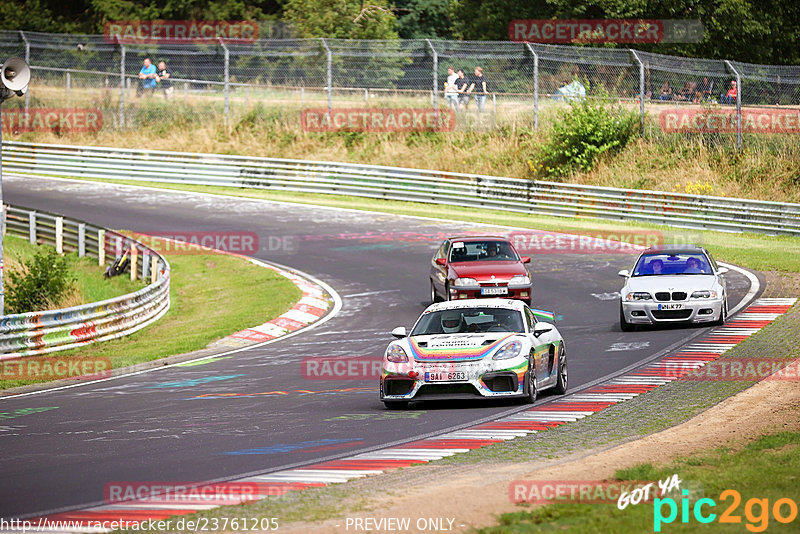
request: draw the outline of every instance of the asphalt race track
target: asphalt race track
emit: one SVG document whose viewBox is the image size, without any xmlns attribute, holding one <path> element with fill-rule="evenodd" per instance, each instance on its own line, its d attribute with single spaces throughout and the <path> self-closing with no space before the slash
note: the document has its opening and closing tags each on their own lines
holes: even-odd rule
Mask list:
<svg viewBox="0 0 800 534">
<path fill-rule="evenodd" d="M 388 332 L 397 325 L 410 326 L 427 304 L 429 260 L 443 235 L 467 232 L 497 233 L 475 225 L 316 207 L 152 190 L 113 185 L 5 176 L 4 193 L 6 203 L 59 213 L 112 228 L 155 234 L 195 231 L 256 232 L 262 245 L 257 257 L 304 271 L 329 283 L 344 300 L 340 314 L 309 332 L 201 365 L 169 368 L 72 388 L 0 400 L 0 413 L 29 408 L 52 409 L 0 421 L 0 473 L 0 517 L 26 517 L 102 503 L 104 485 L 117 481 L 208 481 L 248 474 L 263 473 L 452 429 L 517 408 L 514 403 L 413 403 L 408 412 L 387 412 L 379 400 L 376 380 L 309 380 L 300 372 L 303 358 L 326 356 L 368 356 L 379 359 L 391 337 Z M 533 256 L 534 307 L 555 311 L 569 357 L 570 391 L 651 357 L 707 330 L 703 328 L 672 328 L 622 333 L 618 324 L 618 301 L 611 294 L 622 286 L 617 270 L 631 267 L 633 255 L 589 254 L 550 254 Z M 731 309 L 747 292 L 751 284 L 745 276 L 732 270 L 727 276 Z M 551 402 L 553 395 L 543 395 L 537 403 Z"/>
</svg>

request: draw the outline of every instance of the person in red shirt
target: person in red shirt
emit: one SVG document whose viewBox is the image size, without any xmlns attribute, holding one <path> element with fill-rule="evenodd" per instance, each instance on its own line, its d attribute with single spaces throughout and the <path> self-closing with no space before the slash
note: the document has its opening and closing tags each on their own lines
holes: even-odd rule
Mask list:
<svg viewBox="0 0 800 534">
<path fill-rule="evenodd" d="M 730 87 L 726 94 L 721 96 L 720 101 L 721 104 L 735 104 L 737 97 L 737 85 L 735 80 L 732 80 Z"/>
</svg>

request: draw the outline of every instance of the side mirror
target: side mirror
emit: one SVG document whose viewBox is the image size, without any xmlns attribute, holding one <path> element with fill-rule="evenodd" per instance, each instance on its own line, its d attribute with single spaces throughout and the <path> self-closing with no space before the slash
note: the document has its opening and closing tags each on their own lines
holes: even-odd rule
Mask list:
<svg viewBox="0 0 800 534">
<path fill-rule="evenodd" d="M 521 260 L 523 264 L 527 264 L 531 262 L 531 258 L 528 256 L 521 256 Z"/>
<path fill-rule="evenodd" d="M 435 263 L 441 266 L 445 266 L 446 264 L 446 259 L 444 258 L 436 258 Z"/>
<path fill-rule="evenodd" d="M 391 331 L 391 335 L 394 337 L 399 339 L 407 336 L 407 332 L 406 327 L 402 326 L 398 326 Z"/>
<path fill-rule="evenodd" d="M 729 269 L 725 267 L 719 267 L 717 274 L 724 274 L 730 271 L 729 270 Z"/>
<path fill-rule="evenodd" d="M 618 275 L 621 277 L 625 277 L 626 278 L 630 276 L 630 271 L 626 269 L 625 269 L 618 271 Z"/>
<path fill-rule="evenodd" d="M 542 326 L 535 326 L 533 332 L 534 337 L 538 338 L 539 337 L 543 334 L 552 331 L 553 327 L 551 325 L 545 324 L 540 325 Z"/>
</svg>

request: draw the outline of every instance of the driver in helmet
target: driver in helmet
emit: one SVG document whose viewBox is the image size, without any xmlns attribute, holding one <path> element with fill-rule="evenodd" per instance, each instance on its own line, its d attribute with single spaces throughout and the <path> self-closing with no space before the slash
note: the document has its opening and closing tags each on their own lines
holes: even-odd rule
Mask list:
<svg viewBox="0 0 800 534">
<path fill-rule="evenodd" d="M 462 314 L 459 310 L 446 310 L 442 313 L 441 320 L 442 333 L 457 333 L 462 331 L 465 324 Z"/>
</svg>

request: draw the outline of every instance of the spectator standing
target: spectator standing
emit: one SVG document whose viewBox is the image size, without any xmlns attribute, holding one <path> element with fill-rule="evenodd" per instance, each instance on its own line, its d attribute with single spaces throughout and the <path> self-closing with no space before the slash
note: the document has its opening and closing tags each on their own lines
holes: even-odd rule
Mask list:
<svg viewBox="0 0 800 534">
<path fill-rule="evenodd" d="M 171 97 L 174 90 L 170 79 L 173 73 L 167 68 L 165 61 L 161 61 L 158 63 L 157 74 L 157 79 L 164 93 L 165 99 L 169 100 Z"/>
<path fill-rule="evenodd" d="M 145 58 L 143 62 L 143 66 L 140 71 L 138 76 L 140 80 L 140 84 L 137 88 L 137 98 L 144 92 L 151 96 L 157 87 L 157 74 L 155 65 L 152 64 L 150 58 Z"/>
<path fill-rule="evenodd" d="M 737 85 L 735 80 L 731 80 L 729 89 L 725 95 L 721 95 L 720 102 L 722 104 L 735 104 L 737 97 Z"/>
<path fill-rule="evenodd" d="M 448 107 L 452 107 L 456 112 L 458 109 L 458 88 L 456 85 L 456 81 L 458 78 L 458 74 L 456 74 L 454 69 L 451 65 L 447 70 L 448 74 L 447 80 L 445 84 L 445 97 Z"/>
<path fill-rule="evenodd" d="M 455 82 L 458 94 L 458 101 L 460 109 L 466 110 L 468 106 L 469 100 L 469 96 L 467 93 L 468 82 L 465 76 L 463 69 L 458 69 L 458 77 Z"/>
<path fill-rule="evenodd" d="M 474 76 L 468 90 L 469 95 L 474 92 L 474 98 L 478 107 L 478 111 L 483 112 L 487 93 L 487 87 L 486 80 L 481 67 L 476 67 L 474 71 Z"/>
</svg>

